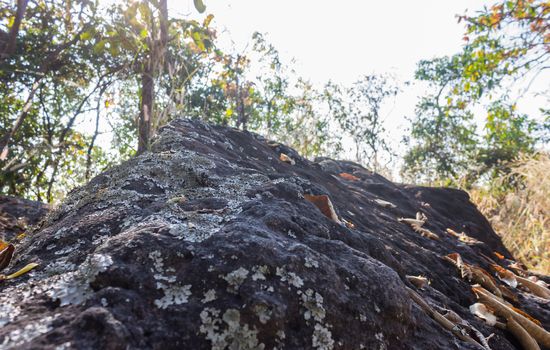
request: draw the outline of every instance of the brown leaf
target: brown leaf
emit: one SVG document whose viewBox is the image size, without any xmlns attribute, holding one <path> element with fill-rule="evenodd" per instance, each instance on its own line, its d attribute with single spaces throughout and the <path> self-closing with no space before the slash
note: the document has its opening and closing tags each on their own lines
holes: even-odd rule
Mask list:
<svg viewBox="0 0 550 350">
<path fill-rule="evenodd" d="M 288 163 L 292 165 L 295 165 L 295 161 L 290 157 L 287 155 L 283 153 L 280 153 L 279 159 L 280 161 Z"/>
<path fill-rule="evenodd" d="M 412 276 L 406 275 L 407 280 L 412 283 L 415 287 L 419 289 L 423 289 L 425 286 L 429 284 L 429 282 L 427 278 L 422 276 Z"/>
<path fill-rule="evenodd" d="M 516 321 L 515 321 L 513 317 L 507 317 L 507 328 L 514 336 L 518 340 L 522 346 L 522 349 L 527 350 L 541 350 L 534 338 Z"/>
<path fill-rule="evenodd" d="M 547 288 L 528 279 L 519 276 L 515 276 L 520 284 L 526 288 L 533 294 L 545 299 L 550 299 L 550 290 Z"/>
<path fill-rule="evenodd" d="M 325 216 L 334 221 L 340 224 L 342 224 L 338 217 L 331 202 L 330 198 L 326 195 L 316 195 L 304 194 L 304 198 L 315 205 Z"/>
<path fill-rule="evenodd" d="M 504 303 L 482 287 L 478 286 L 475 286 L 471 288 L 480 301 L 494 309 L 496 314 L 507 319 L 511 316 L 517 322 L 539 343 L 546 347 L 550 347 L 550 333 L 541 327 L 539 321 L 533 318 L 522 311 L 515 308 Z"/>
<path fill-rule="evenodd" d="M 460 241 L 470 245 L 474 244 L 478 244 L 483 243 L 478 240 L 465 234 L 464 232 L 460 233 L 458 233 L 455 231 L 449 228 L 446 229 L 447 233 L 456 238 Z"/>
<path fill-rule="evenodd" d="M 344 172 L 343 172 L 338 175 L 341 177 L 349 181 L 358 181 L 361 179 L 351 174 Z"/>
<path fill-rule="evenodd" d="M 491 268 L 495 271 L 500 280 L 504 282 L 508 285 L 514 288 L 517 287 L 518 282 L 514 273 L 496 264 L 490 264 Z"/>
<path fill-rule="evenodd" d="M 0 252 L 0 271 L 1 271 L 8 266 L 13 256 L 15 249 L 14 245 L 10 244 L 7 244 Z"/>
</svg>

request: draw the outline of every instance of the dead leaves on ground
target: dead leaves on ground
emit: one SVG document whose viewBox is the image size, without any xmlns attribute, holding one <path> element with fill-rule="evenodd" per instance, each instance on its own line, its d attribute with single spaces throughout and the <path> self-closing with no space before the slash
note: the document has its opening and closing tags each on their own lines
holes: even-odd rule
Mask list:
<svg viewBox="0 0 550 350">
<path fill-rule="evenodd" d="M 461 278 L 466 280 L 470 282 L 476 283 L 481 285 L 489 290 L 499 297 L 502 297 L 502 293 L 498 287 L 496 282 L 492 276 L 487 272 L 483 269 L 477 266 L 468 264 L 463 261 L 461 256 L 457 253 L 453 253 L 445 256 L 444 255 L 444 259 L 450 262 L 459 270 Z"/>
<path fill-rule="evenodd" d="M 525 349 L 539 349 L 537 343 L 550 348 L 550 333 L 541 327 L 541 323 L 523 311 L 506 302 L 503 298 L 517 302 L 518 300 L 514 293 L 503 286 L 486 271 L 478 266 L 467 264 L 457 252 L 444 256 L 444 259 L 452 263 L 459 270 L 461 278 L 476 284 L 471 288 L 480 301 L 470 306 L 470 312 L 483 320 L 490 325 L 509 330 L 515 336 Z M 490 264 L 491 268 L 501 281 L 512 288 L 523 286 L 533 294 L 545 298 L 548 289 L 527 278 L 516 275 L 512 272 L 496 264 Z"/>
<path fill-rule="evenodd" d="M 506 327 L 520 342 L 525 349 L 539 349 L 537 343 L 550 348 L 550 333 L 540 326 L 540 322 L 524 312 L 512 306 L 494 295 L 480 286 L 473 286 L 472 290 L 482 304 L 486 305 L 487 310 L 491 310 L 495 315 L 506 320 Z"/>
<path fill-rule="evenodd" d="M 455 322 L 450 320 L 434 309 L 417 293 L 408 287 L 405 287 L 410 297 L 422 310 L 443 327 L 451 332 L 460 339 L 483 349 L 490 349 L 486 338 L 481 333 L 464 321 L 460 322 Z M 472 334 L 479 339 L 474 339 L 470 334 Z"/>
<path fill-rule="evenodd" d="M 403 222 L 409 224 L 414 231 L 418 233 L 422 236 L 434 240 L 439 240 L 439 236 L 428 229 L 421 227 L 426 223 L 427 219 L 426 215 L 418 211 L 415 218 L 398 218 L 398 222 Z"/>
</svg>

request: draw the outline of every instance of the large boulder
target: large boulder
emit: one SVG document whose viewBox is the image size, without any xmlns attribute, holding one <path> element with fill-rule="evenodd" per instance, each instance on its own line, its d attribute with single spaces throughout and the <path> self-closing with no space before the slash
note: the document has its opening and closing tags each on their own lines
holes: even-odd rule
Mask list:
<svg viewBox="0 0 550 350">
<path fill-rule="evenodd" d="M 494 332 L 489 344 L 495 349 L 515 349 L 519 344 L 505 331 L 489 326 L 469 313 L 468 307 L 477 301 L 470 286 L 442 256 L 457 252 L 468 263 L 486 268 L 494 252 L 513 258 L 464 192 L 458 190 L 397 185 L 353 163 L 326 159 L 310 162 L 291 149 L 248 132 L 181 119 L 163 127 L 151 150 L 99 175 L 83 187 L 71 192 L 65 201 L 48 216 L 43 226 L 31 233 L 21 242 L 7 271 L 14 271 L 32 261 L 41 266 L 18 278 L 4 281 L 0 286 L 0 348 L 97 349 L 476 349 L 438 324 L 411 299 L 409 290 L 415 290 L 435 310 L 451 309 L 486 336 Z M 550 317 L 547 301 L 517 290 L 519 306 L 549 327 Z M 419 211 L 428 218 L 424 228 L 439 236 L 439 240 L 427 238 L 397 218 L 414 218 Z M 327 195 L 335 210 L 332 220 L 313 204 L 311 195 Z M 432 284 L 417 290 L 405 275 L 425 275 Z M 472 245 L 444 232 L 447 227 L 481 241 Z"/>
</svg>

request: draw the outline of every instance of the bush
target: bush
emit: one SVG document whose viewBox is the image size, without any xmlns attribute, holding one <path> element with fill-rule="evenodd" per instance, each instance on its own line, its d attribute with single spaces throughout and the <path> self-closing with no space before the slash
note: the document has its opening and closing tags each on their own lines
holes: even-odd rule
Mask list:
<svg viewBox="0 0 550 350">
<path fill-rule="evenodd" d="M 504 244 L 514 255 L 530 269 L 546 274 L 550 274 L 550 222 L 549 218 L 550 210 L 550 153 L 540 153 L 532 156 L 522 156 L 510 164 L 511 173 L 495 181 L 485 188 L 475 188 L 470 191 L 472 200 L 489 220 L 495 230 L 502 238 Z"/>
</svg>

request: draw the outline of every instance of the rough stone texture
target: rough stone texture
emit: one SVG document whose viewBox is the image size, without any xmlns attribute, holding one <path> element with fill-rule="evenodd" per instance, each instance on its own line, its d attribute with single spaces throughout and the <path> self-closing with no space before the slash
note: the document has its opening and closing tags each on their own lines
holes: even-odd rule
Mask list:
<svg viewBox="0 0 550 350">
<path fill-rule="evenodd" d="M 36 225 L 46 214 L 50 208 L 48 205 L 40 202 L 28 200 L 10 196 L 0 195 L 0 240 L 9 241 L 18 235 L 25 232 L 30 225 Z"/>
<path fill-rule="evenodd" d="M 519 345 L 506 333 L 483 324 L 468 313 L 468 306 L 475 302 L 469 284 L 459 278 L 455 268 L 440 257 L 458 251 L 466 262 L 488 267 L 479 253 L 491 256 L 494 250 L 511 257 L 482 215 L 474 207 L 466 193 L 456 190 L 397 185 L 355 164 L 324 159 L 312 163 L 285 146 L 270 142 L 252 133 L 179 119 L 164 127 L 150 151 L 98 176 L 82 188 L 76 190 L 48 217 L 43 227 L 30 234 L 20 245 L 8 270 L 14 270 L 29 262 L 40 262 L 40 267 L 20 278 L 0 284 L 0 348 L 90 349 L 473 349 L 429 318 L 409 299 L 405 286 L 413 288 L 404 275 L 426 275 L 432 284 L 420 293 L 432 306 L 452 309 L 486 335 L 496 333 L 490 342 L 494 349 L 514 349 Z M 328 194 L 340 218 L 355 224 L 353 229 L 329 220 L 314 205 L 303 199 L 303 194 Z M 549 305 L 541 299 L 520 292 L 520 307 L 539 319 L 547 329 L 550 322 Z M 413 217 L 418 210 L 428 216 L 427 228 L 441 236 L 439 242 L 422 237 L 397 217 Z M 469 247 L 443 232 L 448 226 L 486 243 Z M 295 166 L 278 160 L 281 152 L 296 160 Z M 392 210 L 375 203 L 379 198 L 397 205 Z M 355 175 L 359 181 L 350 181 L 338 176 L 341 171 Z"/>
</svg>

